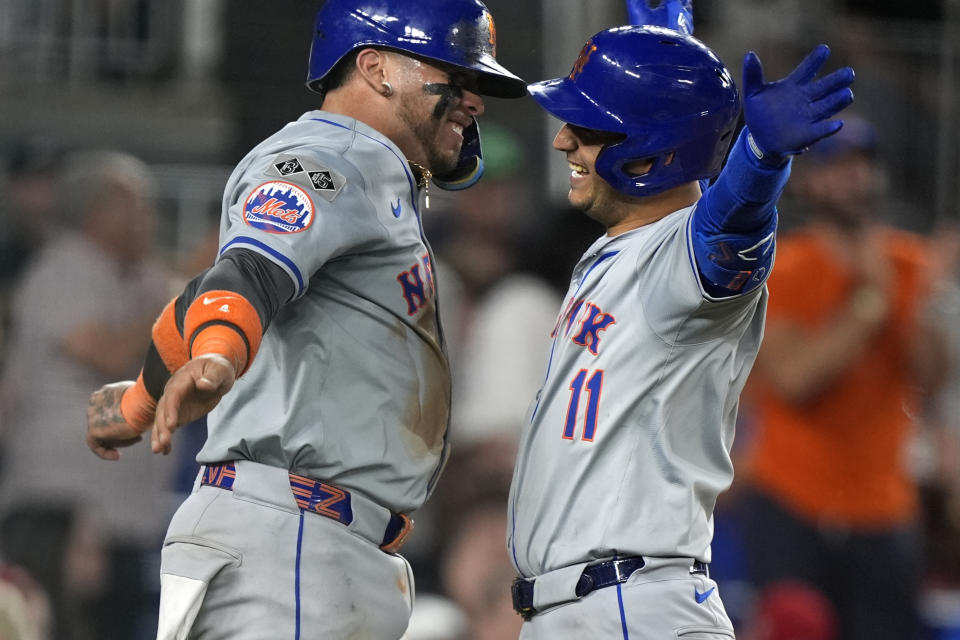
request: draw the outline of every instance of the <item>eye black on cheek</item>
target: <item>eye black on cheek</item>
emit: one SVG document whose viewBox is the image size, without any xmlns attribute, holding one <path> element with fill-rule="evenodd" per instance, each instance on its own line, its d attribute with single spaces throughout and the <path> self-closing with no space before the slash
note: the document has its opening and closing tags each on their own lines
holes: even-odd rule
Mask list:
<svg viewBox="0 0 960 640">
<path fill-rule="evenodd" d="M 440 97 L 432 115 L 434 119 L 440 120 L 455 101 L 462 99 L 463 94 L 462 89 L 458 86 L 453 84 L 433 83 L 428 83 L 423 86 L 424 93 L 428 95 L 436 95 Z"/>
</svg>

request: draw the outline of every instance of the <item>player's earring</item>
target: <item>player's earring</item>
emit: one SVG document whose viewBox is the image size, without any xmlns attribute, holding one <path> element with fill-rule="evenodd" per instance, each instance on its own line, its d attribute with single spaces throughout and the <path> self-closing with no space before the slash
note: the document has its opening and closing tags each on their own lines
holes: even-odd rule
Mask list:
<svg viewBox="0 0 960 640">
<path fill-rule="evenodd" d="M 384 97 L 389 97 L 393 95 L 394 91 L 392 86 L 389 82 L 384 80 L 381 83 L 384 88 L 381 92 Z"/>
</svg>

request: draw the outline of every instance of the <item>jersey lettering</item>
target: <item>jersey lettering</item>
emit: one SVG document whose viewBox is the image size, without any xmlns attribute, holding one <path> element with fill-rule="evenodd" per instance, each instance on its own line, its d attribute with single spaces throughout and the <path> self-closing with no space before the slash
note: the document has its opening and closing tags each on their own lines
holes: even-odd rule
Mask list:
<svg viewBox="0 0 960 640">
<path fill-rule="evenodd" d="M 604 331 L 611 325 L 615 323 L 615 319 L 613 315 L 605 313 L 596 305 L 588 302 L 586 313 L 579 327 L 578 333 L 572 338 L 573 342 L 578 345 L 587 347 L 593 355 L 598 355 L 598 351 L 600 338 L 599 332 Z"/>
<path fill-rule="evenodd" d="M 279 218 L 285 222 L 293 224 L 300 218 L 301 214 L 300 209 L 290 209 L 284 208 L 284 203 L 274 198 L 272 198 L 250 209 L 252 213 L 266 216 Z"/>
<path fill-rule="evenodd" d="M 350 495 L 344 490 L 338 487 L 310 479 L 303 476 L 292 475 L 291 489 L 296 502 L 301 509 L 321 514 L 345 524 L 350 524 L 353 519 L 353 515 Z"/>
<path fill-rule="evenodd" d="M 571 299 L 561 313 L 554 328 L 550 334 L 551 338 L 555 338 L 558 334 L 562 325 L 566 322 L 566 327 L 564 331 L 564 335 L 569 334 L 570 329 L 574 320 L 579 312 L 583 304 L 583 299 Z"/>
<path fill-rule="evenodd" d="M 399 274 L 396 279 L 401 285 L 403 297 L 407 304 L 407 311 L 410 316 L 414 315 L 434 297 L 434 285 L 432 265 L 429 255 L 425 254 L 421 259 L 421 263 L 412 265 L 410 269 Z M 419 271 L 423 267 L 424 277 Z"/>
<path fill-rule="evenodd" d="M 310 508 L 316 512 L 340 520 L 340 512 L 335 508 L 337 504 L 346 499 L 346 495 L 344 491 L 334 486 L 324 484 L 321 488 L 330 494 L 325 498 L 319 490 L 314 492 L 320 495 L 312 498 L 310 502 Z"/>
</svg>

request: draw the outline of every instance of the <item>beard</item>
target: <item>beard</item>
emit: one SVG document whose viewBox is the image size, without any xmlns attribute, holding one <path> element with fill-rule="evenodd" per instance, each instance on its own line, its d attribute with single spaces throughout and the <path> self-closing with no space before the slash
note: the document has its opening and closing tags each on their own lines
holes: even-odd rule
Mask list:
<svg viewBox="0 0 960 640">
<path fill-rule="evenodd" d="M 459 148 L 451 151 L 441 149 L 438 142 L 441 132 L 441 127 L 444 122 L 443 118 L 436 118 L 432 114 L 428 116 L 418 115 L 428 111 L 425 96 L 412 99 L 402 99 L 398 112 L 399 117 L 409 129 L 425 151 L 429 169 L 433 174 L 442 175 L 452 172 L 457 166 L 459 159 Z"/>
<path fill-rule="evenodd" d="M 595 180 L 587 193 L 576 194 L 572 192 L 568 198 L 572 206 L 582 211 L 585 215 L 609 228 L 619 223 L 630 214 L 633 199 L 618 192 L 607 182 L 594 173 Z"/>
</svg>

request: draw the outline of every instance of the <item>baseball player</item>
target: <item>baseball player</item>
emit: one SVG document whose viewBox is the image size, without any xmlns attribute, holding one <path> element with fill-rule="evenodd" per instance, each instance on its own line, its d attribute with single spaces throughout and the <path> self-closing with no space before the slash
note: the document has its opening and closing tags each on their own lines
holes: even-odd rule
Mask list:
<svg viewBox="0 0 960 640">
<path fill-rule="evenodd" d="M 138 381 L 109 385 L 93 394 L 88 413 L 88 445 L 103 458 L 112 459 L 152 428 L 152 450 L 167 454 L 175 428 L 208 413 L 208 437 L 197 459 L 204 466 L 195 488 L 171 521 L 162 554 L 159 639 L 399 638 L 411 612 L 413 582 L 407 562 L 397 552 L 412 526 L 408 515 L 429 497 L 446 458 L 450 387 L 449 370 L 437 308 L 432 252 L 420 226 L 424 195 L 430 180 L 444 188 L 467 188 L 483 171 L 476 119 L 484 110 L 482 95 L 516 99 L 526 94 L 526 84 L 496 62 L 494 19 L 480 0 L 329 0 L 317 11 L 307 85 L 322 96 L 322 110 L 308 112 L 254 148 L 235 169 L 224 192 L 218 260 L 170 303 L 154 325 L 152 346 Z"/>
<path fill-rule="evenodd" d="M 586 251 L 573 273 L 566 301 L 557 318 L 546 375 L 520 443 L 509 503 L 508 549 L 519 576 L 513 586 L 514 607 L 524 618 L 522 640 L 595 639 L 733 638 L 735 634 L 708 569 L 714 501 L 731 483 L 733 471 L 729 454 L 740 392 L 760 344 L 767 296 L 764 283 L 773 263 L 777 200 L 789 175 L 790 158 L 843 125 L 829 119 L 852 101 L 850 68 L 816 78 L 830 51 L 818 46 L 787 78 L 767 84 L 755 53 L 744 60 L 743 105 L 746 122 L 717 181 L 702 194 L 699 181 L 716 177 L 735 133 L 741 103 L 731 74 L 711 50 L 685 32 L 659 27 L 626 26 L 600 32 L 587 42 L 568 76 L 530 85 L 530 93 L 543 108 L 563 122 L 553 146 L 567 156 L 570 169 L 569 202 L 606 226 L 607 232 Z"/>
</svg>

